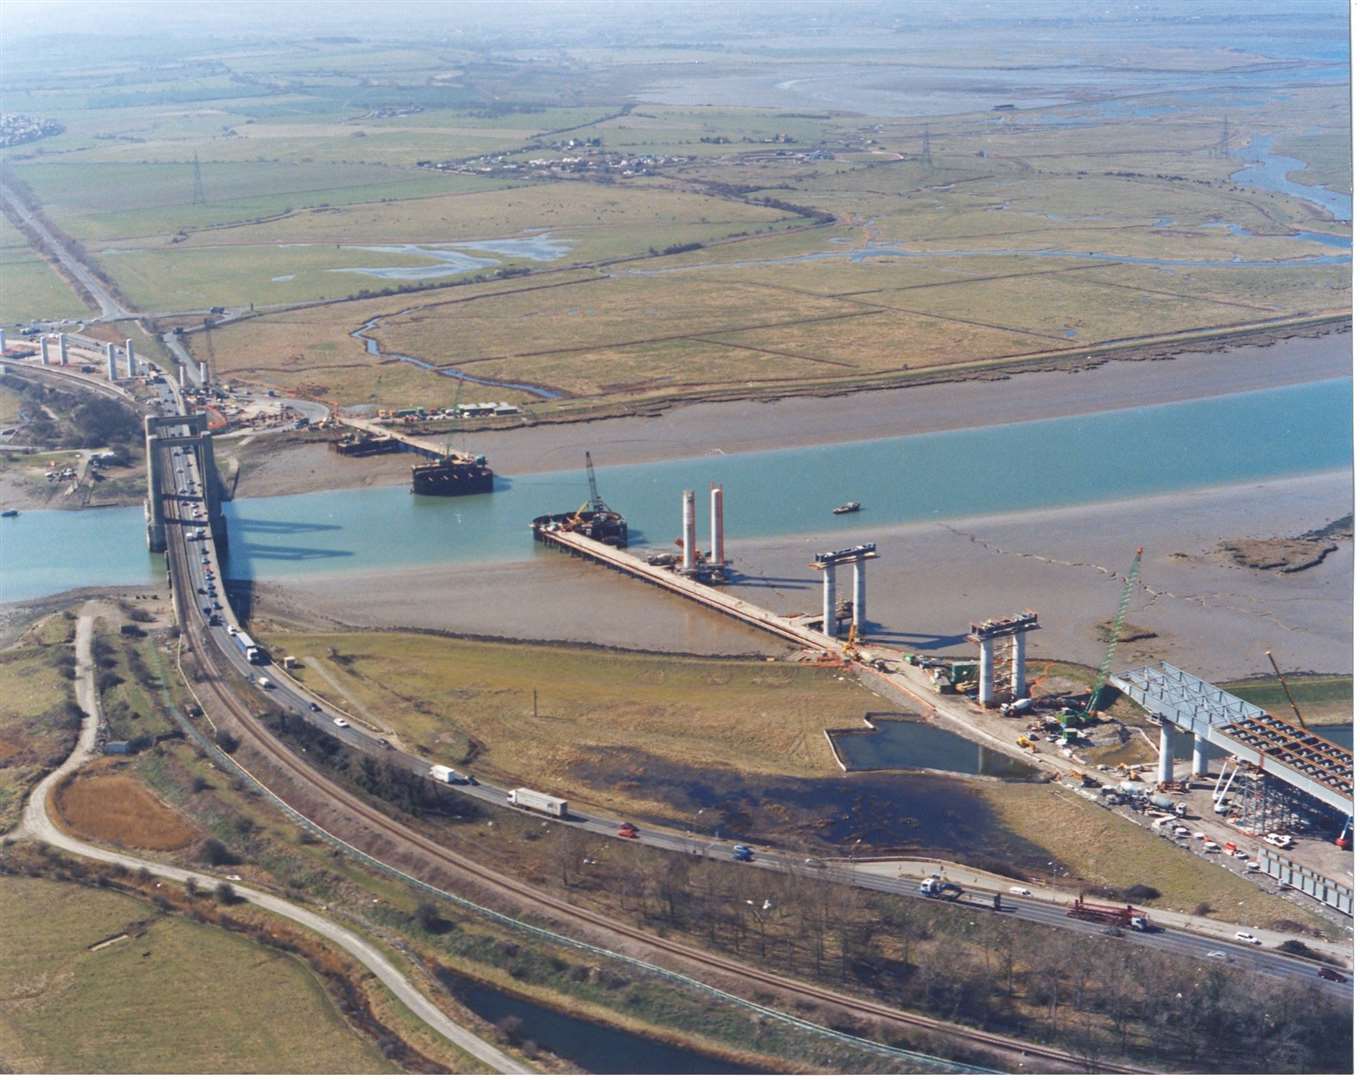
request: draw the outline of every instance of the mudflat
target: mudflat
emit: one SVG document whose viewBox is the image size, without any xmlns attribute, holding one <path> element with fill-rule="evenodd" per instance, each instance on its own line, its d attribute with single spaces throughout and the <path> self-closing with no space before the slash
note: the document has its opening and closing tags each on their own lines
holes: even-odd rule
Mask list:
<svg viewBox="0 0 1360 1080">
<path fill-rule="evenodd" d="M 875 534 L 882 557 L 868 569 L 869 638 L 908 651 L 967 655 L 971 650 L 963 638 L 971 621 L 1037 607 L 1044 629 L 1031 640 L 1031 655 L 1098 663 L 1103 652 L 1097 624 L 1112 617 L 1134 549 L 1145 546 L 1142 576 L 1128 619 L 1153 635 L 1121 646 L 1117 663 L 1127 666 L 1162 658 L 1212 680 L 1244 675 L 1265 669 L 1264 650 L 1270 647 L 1283 665 L 1332 672 L 1351 672 L 1352 541 L 1340 541 L 1338 551 L 1314 568 L 1288 575 L 1224 565 L 1213 554 L 1224 539 L 1297 535 L 1351 512 L 1350 475 L 1343 471 L 1109 503 L 880 529 Z M 504 564 L 416 568 L 368 573 L 361 580 L 340 573 L 257 584 L 257 612 L 288 623 L 419 628 L 514 639 L 586 642 L 606 646 L 718 655 L 783 655 L 780 641 L 641 583 L 547 550 L 527 562 Z M 807 566 L 811 553 L 834 538 L 813 532 L 802 536 L 730 542 L 728 551 L 740 578 L 733 591 L 779 614 L 814 610 L 820 605 L 820 580 Z"/>
</svg>

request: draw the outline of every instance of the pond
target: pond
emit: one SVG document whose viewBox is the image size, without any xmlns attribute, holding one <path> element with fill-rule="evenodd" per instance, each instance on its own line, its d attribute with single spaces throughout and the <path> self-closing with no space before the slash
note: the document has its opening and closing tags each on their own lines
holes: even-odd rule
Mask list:
<svg viewBox="0 0 1360 1080">
<path fill-rule="evenodd" d="M 828 736 L 848 771 L 926 769 L 1003 778 L 1032 779 L 1038 774 L 1022 762 L 906 713 L 870 713 L 864 717 L 868 726 L 863 730 L 828 730 Z"/>
<path fill-rule="evenodd" d="M 651 1039 L 593 1020 L 579 1018 L 512 995 L 490 986 L 442 969 L 438 977 L 457 999 L 480 1017 L 494 1024 L 517 1019 L 519 1035 L 579 1067 L 581 1071 L 597 1074 L 687 1075 L 700 1074 L 751 1075 L 762 1071 L 729 1060 Z"/>
</svg>

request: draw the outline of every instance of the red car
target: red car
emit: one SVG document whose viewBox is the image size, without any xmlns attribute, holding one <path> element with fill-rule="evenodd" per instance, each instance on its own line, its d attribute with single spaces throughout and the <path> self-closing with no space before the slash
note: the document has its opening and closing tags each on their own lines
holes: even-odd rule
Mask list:
<svg viewBox="0 0 1360 1080">
<path fill-rule="evenodd" d="M 628 821 L 620 824 L 618 831 L 618 835 L 623 838 L 634 839 L 638 837 L 639 833 L 638 827 Z"/>
</svg>

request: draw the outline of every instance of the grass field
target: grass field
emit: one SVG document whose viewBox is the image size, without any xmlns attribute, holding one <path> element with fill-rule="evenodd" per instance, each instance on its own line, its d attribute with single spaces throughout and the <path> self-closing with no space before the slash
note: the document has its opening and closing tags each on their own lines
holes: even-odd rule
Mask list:
<svg viewBox="0 0 1360 1080">
<path fill-rule="evenodd" d="M 0 1058 L 16 1071 L 58 1073 L 373 1073 L 391 1070 L 377 1049 L 349 1028 L 314 976 L 301 962 L 222 930 L 177 917 L 159 917 L 149 905 L 105 891 L 24 878 L 0 877 L 0 934 L 6 942 L 6 963 L 0 966 Z M 94 951 L 92 946 L 125 933 L 130 937 Z"/>
<path fill-rule="evenodd" d="M 428 635 L 392 634 L 270 634 L 273 649 L 307 659 L 300 678 L 324 697 L 334 697 L 331 681 L 346 690 L 346 700 L 392 724 L 405 739 L 458 762 L 475 742 L 477 769 L 508 778 L 569 782 L 576 758 L 602 748 L 639 748 L 689 765 L 718 764 L 745 770 L 811 776 L 839 773 L 822 732 L 825 728 L 858 724 L 863 712 L 882 705 L 880 699 L 832 672 L 787 663 L 758 663 L 595 652 L 581 649 L 463 642 Z M 534 690 L 538 691 L 538 717 L 531 714 Z"/>
<path fill-rule="evenodd" d="M 68 831 L 93 842 L 128 848 L 156 851 L 174 851 L 184 848 L 200 835 L 186 819 L 156 799 L 132 776 L 121 770 L 105 768 L 86 771 L 61 787 L 55 797 L 56 809 Z"/>
<path fill-rule="evenodd" d="M 36 319 L 77 317 L 86 314 L 88 310 L 64 279 L 28 245 L 24 236 L 5 217 L 0 217 L 0 325 L 11 326 Z"/>
<path fill-rule="evenodd" d="M 34 785 L 68 754 L 78 735 L 79 711 L 75 703 L 73 683 L 64 676 L 58 663 L 73 654 L 67 639 L 73 632 L 73 623 L 65 614 L 55 614 L 29 629 L 16 645 L 0 652 L 0 834 L 17 823 L 25 797 Z"/>
</svg>

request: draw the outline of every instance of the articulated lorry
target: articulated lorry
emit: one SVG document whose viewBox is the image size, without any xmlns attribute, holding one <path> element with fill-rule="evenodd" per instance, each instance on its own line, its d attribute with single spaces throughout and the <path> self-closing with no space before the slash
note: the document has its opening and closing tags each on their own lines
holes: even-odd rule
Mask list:
<svg viewBox="0 0 1360 1080">
<path fill-rule="evenodd" d="M 509 790 L 506 800 L 513 806 L 563 819 L 567 814 L 567 804 L 566 800 L 525 788 L 518 788 Z"/>
<path fill-rule="evenodd" d="M 1153 925 L 1147 914 L 1130 906 L 1119 907 L 1091 904 L 1079 896 L 1065 913 L 1070 917 L 1092 922 L 1097 922 L 1116 927 L 1125 927 L 1137 931 L 1150 931 Z"/>
</svg>

